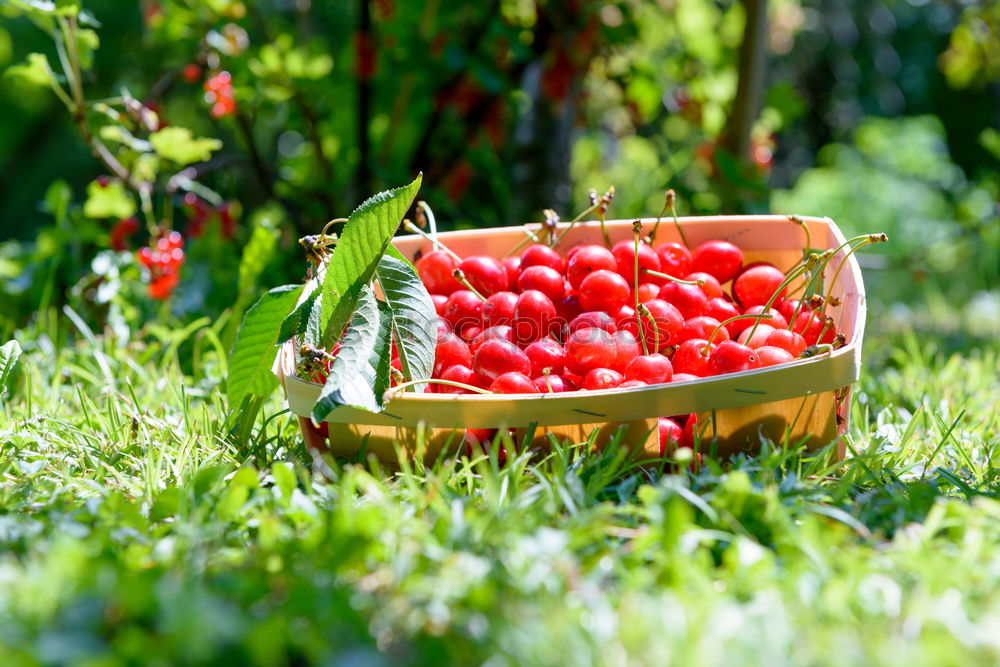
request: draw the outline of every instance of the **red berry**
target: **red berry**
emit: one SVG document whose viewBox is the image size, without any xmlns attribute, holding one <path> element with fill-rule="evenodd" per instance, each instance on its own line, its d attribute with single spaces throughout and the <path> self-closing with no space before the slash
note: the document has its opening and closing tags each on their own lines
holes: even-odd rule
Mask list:
<svg viewBox="0 0 1000 667">
<path fill-rule="evenodd" d="M 439 294 L 430 294 L 433 303 L 435 308 L 435 312 L 439 315 L 443 315 L 445 306 L 448 300 L 446 296 Z"/>
<path fill-rule="evenodd" d="M 672 344 L 678 344 L 686 340 L 695 339 L 700 339 L 709 340 L 718 327 L 718 331 L 711 340 L 715 343 L 730 339 L 726 327 L 719 328 L 720 322 L 713 318 L 706 316 L 699 316 L 685 321 L 683 325 L 672 340 Z"/>
<path fill-rule="evenodd" d="M 647 383 L 643 382 L 639 380 L 627 380 L 618 385 L 618 389 L 638 388 L 648 386 Z"/>
<path fill-rule="evenodd" d="M 645 303 L 657 298 L 661 289 L 660 285 L 647 282 L 639 284 L 638 299 L 640 303 Z"/>
<path fill-rule="evenodd" d="M 531 369 L 531 363 L 528 357 L 515 345 L 504 340 L 490 339 L 482 343 L 478 348 L 475 354 L 472 367 L 479 378 L 485 382 L 492 382 L 501 374 L 509 372 L 530 373 Z"/>
<path fill-rule="evenodd" d="M 628 285 L 632 286 L 638 281 L 660 284 L 664 279 L 646 273 L 647 270 L 660 271 L 661 265 L 658 255 L 648 244 L 638 243 L 638 278 L 635 271 L 636 247 L 635 242 L 626 240 L 615 244 L 612 248 L 612 253 L 616 260 L 617 271 L 626 281 Z"/>
<path fill-rule="evenodd" d="M 626 365 L 624 375 L 627 380 L 638 380 L 648 384 L 655 384 L 669 382 L 673 374 L 671 362 L 667 357 L 657 353 L 636 356 Z"/>
<path fill-rule="evenodd" d="M 480 332 L 470 344 L 470 350 L 474 355 L 481 344 L 487 340 L 495 339 L 504 341 L 514 343 L 514 336 L 513 327 L 506 325 L 496 325 L 485 329 Z"/>
<path fill-rule="evenodd" d="M 198 82 L 201 78 L 201 67 L 194 63 L 189 63 L 182 68 L 182 76 L 187 83 L 193 84 Z"/>
<path fill-rule="evenodd" d="M 784 316 L 779 312 L 772 308 L 766 312 L 772 317 L 768 318 L 761 318 L 760 322 L 771 326 L 775 328 L 786 328 L 788 323 Z M 759 315 L 764 313 L 763 305 L 756 305 L 746 309 L 743 314 L 750 315 Z M 741 331 L 754 325 L 754 319 L 749 319 L 737 320 L 740 324 L 739 330 Z"/>
<path fill-rule="evenodd" d="M 656 249 L 661 265 L 661 271 L 675 277 L 679 278 L 689 273 L 691 265 L 692 257 L 691 252 L 684 246 L 678 243 L 671 242 L 660 245 Z"/>
<path fill-rule="evenodd" d="M 482 311 L 482 319 L 485 326 L 507 325 L 511 323 L 514 317 L 514 313 L 515 307 L 518 297 L 516 293 L 508 291 L 501 291 L 489 296 L 483 304 Z"/>
<path fill-rule="evenodd" d="M 519 295 L 515 305 L 513 324 L 517 343 L 524 345 L 555 332 L 558 328 L 557 313 L 552 301 L 542 292 L 535 290 L 528 290 Z"/>
<path fill-rule="evenodd" d="M 743 253 L 739 248 L 730 242 L 719 240 L 712 240 L 704 243 L 695 248 L 692 254 L 691 271 L 708 273 L 716 278 L 719 282 L 723 284 L 734 278 L 739 272 L 743 263 Z"/>
<path fill-rule="evenodd" d="M 706 339 L 690 339 L 680 344 L 672 358 L 672 364 L 675 374 L 686 374 L 699 377 L 704 377 L 708 375 L 708 360 L 714 345 L 709 346 Z"/>
<path fill-rule="evenodd" d="M 687 373 L 675 373 L 672 378 L 671 382 L 676 383 L 697 380 L 702 379 L 698 376 Z"/>
<path fill-rule="evenodd" d="M 490 386 L 490 390 L 496 393 L 505 394 L 532 394 L 539 392 L 532 380 L 526 375 L 520 372 L 506 372 L 498 376 Z"/>
<path fill-rule="evenodd" d="M 414 263 L 418 273 L 428 292 L 435 294 L 449 295 L 453 292 L 463 288 L 461 284 L 454 278 L 453 273 L 458 264 L 451 256 L 443 251 L 430 251 Z"/>
<path fill-rule="evenodd" d="M 636 336 L 626 330 L 620 330 L 612 334 L 615 342 L 615 356 L 614 363 L 609 367 L 619 372 L 623 372 L 630 361 L 641 353 L 641 348 Z"/>
<path fill-rule="evenodd" d="M 566 358 L 565 365 L 568 370 L 575 374 L 582 375 L 595 368 L 602 367 L 612 367 L 615 363 L 617 351 L 615 338 L 607 331 L 594 327 L 580 328 L 571 334 L 567 340 L 565 346 Z"/>
<path fill-rule="evenodd" d="M 790 353 L 792 357 L 796 357 L 802 353 L 807 346 L 805 339 L 800 334 L 783 328 L 778 329 L 774 329 L 766 339 L 765 345 L 776 347 L 783 349 Z"/>
<path fill-rule="evenodd" d="M 456 365 L 471 366 L 472 362 L 472 355 L 468 345 L 456 334 L 448 332 L 438 334 L 435 352 L 435 361 L 433 375 L 438 378 L 446 369 Z"/>
<path fill-rule="evenodd" d="M 581 388 L 588 390 L 599 390 L 615 388 L 621 384 L 624 380 L 623 376 L 617 371 L 607 368 L 595 368 L 587 373 L 583 379 Z"/>
<path fill-rule="evenodd" d="M 719 375 L 745 371 L 759 367 L 759 361 L 755 351 L 751 348 L 732 341 L 723 341 L 714 347 L 709 357 L 708 366 L 709 375 Z"/>
<path fill-rule="evenodd" d="M 507 285 L 506 290 L 513 292 L 517 292 L 517 281 L 521 270 L 522 262 L 520 257 L 513 256 L 502 258 L 501 263 L 507 276 Z"/>
<path fill-rule="evenodd" d="M 565 295 L 564 279 L 558 271 L 548 266 L 537 265 L 527 267 L 522 270 L 517 282 L 518 291 L 523 292 L 530 290 L 537 290 L 548 296 L 553 303 L 561 300 Z"/>
<path fill-rule="evenodd" d="M 768 345 L 758 348 L 756 351 L 759 361 L 759 366 L 763 368 L 777 365 L 794 361 L 795 357 L 785 349 Z"/>
<path fill-rule="evenodd" d="M 703 291 L 698 286 L 669 282 L 661 288 L 660 298 L 664 299 L 676 307 L 686 319 L 703 315 L 707 309 L 708 299 Z"/>
<path fill-rule="evenodd" d="M 579 286 L 579 296 L 581 305 L 585 311 L 603 311 L 609 313 L 615 313 L 629 302 L 630 289 L 626 280 L 616 273 L 608 270 L 597 270 L 586 277 Z"/>
<path fill-rule="evenodd" d="M 594 327 L 602 329 L 610 333 L 614 333 L 617 329 L 615 321 L 610 315 L 602 311 L 589 311 L 580 314 L 571 321 L 568 326 L 568 331 L 572 333 L 582 328 L 590 327 Z"/>
<path fill-rule="evenodd" d="M 532 377 L 544 375 L 544 369 L 548 369 L 550 373 L 559 374 L 563 372 L 565 360 L 565 352 L 562 346 L 550 337 L 544 337 L 528 345 L 523 351 L 531 362 L 531 373 Z"/>
<path fill-rule="evenodd" d="M 760 264 L 743 270 L 733 282 L 733 295 L 743 308 L 767 303 L 776 292 L 781 283 L 785 280 L 785 275 L 773 265 L 767 264 Z M 780 292 L 778 299 L 784 296 L 787 287 Z"/>
<path fill-rule="evenodd" d="M 617 262 L 612 252 L 603 246 L 591 245 L 577 247 L 568 261 L 566 272 L 566 277 L 574 289 L 579 289 L 584 279 L 594 272 L 602 270 L 613 272 L 617 271 Z M 593 309 L 584 307 L 587 311 Z"/>
<path fill-rule="evenodd" d="M 449 296 L 444 308 L 444 316 L 452 325 L 457 332 L 468 326 L 480 326 L 482 322 L 482 315 L 483 301 L 471 291 L 462 289 L 454 292 Z"/>
<path fill-rule="evenodd" d="M 705 314 L 721 322 L 741 314 L 735 305 L 724 298 L 712 298 L 709 301 Z M 749 320 L 736 320 L 725 324 L 725 326 L 730 338 L 736 337 L 744 327 L 742 323 Z"/>
<path fill-rule="evenodd" d="M 559 393 L 578 390 L 576 386 L 565 377 L 560 375 L 551 374 L 547 376 L 536 377 L 533 381 L 537 390 L 541 393 Z"/>
<path fill-rule="evenodd" d="M 508 285 L 508 279 L 506 271 L 499 261 L 491 257 L 480 255 L 466 257 L 458 266 L 463 273 L 467 281 L 481 294 L 486 297 L 498 292 L 506 290 Z"/>
<path fill-rule="evenodd" d="M 701 272 L 693 272 L 683 278 L 689 281 L 701 281 L 702 284 L 698 285 L 699 289 L 704 293 L 707 299 L 710 299 L 723 297 L 724 292 L 718 280 L 713 276 L 707 273 Z"/>
<path fill-rule="evenodd" d="M 577 293 L 567 293 L 567 295 L 559 302 L 556 305 L 559 318 L 564 322 L 569 322 L 582 312 Z"/>
<path fill-rule="evenodd" d="M 662 417 L 658 419 L 659 454 L 662 456 L 671 452 L 679 445 L 683 437 L 683 428 L 670 418 Z"/>
<path fill-rule="evenodd" d="M 650 317 L 643 317 L 642 326 L 647 346 L 652 351 L 658 352 L 663 350 L 669 345 L 673 344 L 673 338 L 684 322 L 684 318 L 681 312 L 673 305 L 661 299 L 655 299 L 644 304 L 645 309 L 649 312 Z"/>
<path fill-rule="evenodd" d="M 532 244 L 521 254 L 521 269 L 523 270 L 532 266 L 547 266 L 561 273 L 565 267 L 565 263 L 559 253 L 548 246 L 537 244 Z"/>
<path fill-rule="evenodd" d="M 762 324 L 755 327 L 751 326 L 746 328 L 738 337 L 736 341 L 751 348 L 758 348 L 764 346 L 771 333 L 776 330 L 772 327 L 766 324 Z M 753 331 L 753 337 L 750 338 L 751 331 Z"/>
<path fill-rule="evenodd" d="M 461 365 L 455 365 L 448 368 L 440 375 L 440 379 L 463 383 L 475 386 L 477 385 L 475 374 L 469 366 Z M 435 384 L 437 393 L 446 394 L 466 394 L 473 393 L 471 390 L 446 384 Z"/>
</svg>

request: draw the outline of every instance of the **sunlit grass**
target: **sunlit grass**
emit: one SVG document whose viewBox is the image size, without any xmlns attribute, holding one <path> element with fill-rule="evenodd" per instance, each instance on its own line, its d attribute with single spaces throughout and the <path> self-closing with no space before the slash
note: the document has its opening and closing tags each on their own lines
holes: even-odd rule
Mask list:
<svg viewBox="0 0 1000 667">
<path fill-rule="evenodd" d="M 256 409 L 229 414 L 218 388 L 226 370 L 209 321 L 179 331 L 152 329 L 138 340 L 120 341 L 53 314 L 19 337 L 26 350 L 0 417 L 0 651 L 6 664 L 282 664 L 290 662 L 557 664 L 982 664 L 1000 661 L 1000 484 L 997 469 L 1000 344 L 994 341 L 966 350 L 926 335 L 869 336 L 866 372 L 856 391 L 848 446 L 853 455 L 838 463 L 829 449 L 812 455 L 768 446 L 757 456 L 706 462 L 698 471 L 666 462 L 659 470 L 639 467 L 616 446 L 588 456 L 584 446 L 558 447 L 551 454 L 512 453 L 503 467 L 495 457 L 443 458 L 432 466 L 400 461 L 400 471 L 310 457 L 278 394 Z"/>
</svg>

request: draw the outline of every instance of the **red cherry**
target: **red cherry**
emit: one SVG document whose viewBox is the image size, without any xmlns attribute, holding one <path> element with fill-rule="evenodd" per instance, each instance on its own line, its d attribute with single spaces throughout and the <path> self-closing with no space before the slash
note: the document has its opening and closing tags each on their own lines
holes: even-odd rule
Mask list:
<svg viewBox="0 0 1000 667">
<path fill-rule="evenodd" d="M 662 456 L 674 450 L 680 443 L 683 437 L 683 428 L 670 418 L 662 417 L 658 419 L 659 454 Z"/>
<path fill-rule="evenodd" d="M 673 305 L 661 299 L 655 299 L 643 304 L 651 316 L 643 318 L 642 326 L 647 346 L 652 351 L 658 352 L 663 350 L 669 345 L 673 344 L 673 340 L 676 333 L 682 326 L 684 322 L 684 318 L 681 312 Z M 656 350 L 651 349 L 656 345 L 658 340 L 658 346 Z M 649 322 L 651 317 L 653 322 Z"/>
<path fill-rule="evenodd" d="M 672 344 L 678 344 L 684 341 L 692 339 L 701 339 L 708 340 L 719 326 L 720 322 L 713 318 L 706 316 L 699 316 L 685 321 L 672 340 Z M 715 343 L 730 339 L 726 328 L 722 326 L 712 339 Z"/>
<path fill-rule="evenodd" d="M 521 258 L 516 256 L 510 256 L 502 259 L 501 262 L 507 276 L 507 285 L 506 290 L 513 292 L 517 292 L 517 282 L 522 266 Z"/>
<path fill-rule="evenodd" d="M 675 373 L 672 378 L 671 383 L 676 383 L 697 380 L 702 379 L 698 376 L 687 373 Z"/>
<path fill-rule="evenodd" d="M 776 292 L 781 283 L 785 280 L 785 275 L 773 265 L 767 264 L 760 264 L 743 270 L 733 282 L 733 295 L 744 308 L 767 303 Z M 782 298 L 787 291 L 787 287 L 781 291 L 778 298 Z"/>
<path fill-rule="evenodd" d="M 639 303 L 645 303 L 657 298 L 660 292 L 661 287 L 659 285 L 647 282 L 639 284 L 638 297 Z"/>
<path fill-rule="evenodd" d="M 675 306 L 681 313 L 686 320 L 704 314 L 708 305 L 708 299 L 705 294 L 698 286 L 669 282 L 661 288 L 660 297 Z"/>
<path fill-rule="evenodd" d="M 614 321 L 618 329 L 626 329 L 634 333 L 637 332 L 636 318 L 635 309 L 628 305 L 625 305 L 616 313 L 613 316 Z"/>
<path fill-rule="evenodd" d="M 508 276 L 502 264 L 494 258 L 482 255 L 468 256 L 459 264 L 459 268 L 463 273 L 467 281 L 481 294 L 486 297 L 498 292 L 506 290 L 508 285 Z"/>
<path fill-rule="evenodd" d="M 781 300 L 774 305 L 774 308 L 785 318 L 786 323 L 791 319 L 793 314 L 801 301 L 794 299 L 791 300 Z M 809 310 L 809 307 L 803 307 L 799 312 L 803 310 Z"/>
<path fill-rule="evenodd" d="M 786 328 L 788 323 L 784 316 L 779 312 L 772 308 L 766 312 L 772 317 L 768 318 L 761 318 L 760 322 L 775 328 Z M 763 305 L 755 305 L 744 310 L 743 314 L 750 315 L 759 315 L 764 313 Z M 753 326 L 755 320 L 749 319 L 736 320 L 741 323 L 740 327 L 740 331 Z"/>
<path fill-rule="evenodd" d="M 468 345 L 456 334 L 448 332 L 438 334 L 435 352 L 435 361 L 433 375 L 438 378 L 446 369 L 456 365 L 471 366 L 472 362 L 472 355 Z"/>
<path fill-rule="evenodd" d="M 627 380 L 618 385 L 618 389 L 638 388 L 648 386 L 647 383 L 643 382 L 639 380 Z"/>
<path fill-rule="evenodd" d="M 713 276 L 707 273 L 701 272 L 693 272 L 683 278 L 689 281 L 700 281 L 703 283 L 698 286 L 709 300 L 715 298 L 723 297 L 724 292 L 718 280 Z"/>
<path fill-rule="evenodd" d="M 768 324 L 762 324 L 755 327 L 751 326 L 745 329 L 737 338 L 737 342 L 755 349 L 764 346 L 771 333 L 776 330 Z M 753 331 L 753 337 L 750 338 L 751 331 Z"/>
<path fill-rule="evenodd" d="M 501 291 L 489 296 L 483 304 L 482 311 L 482 319 L 485 326 L 508 325 L 513 321 L 515 307 L 518 297 L 516 293 L 508 291 Z"/>
<path fill-rule="evenodd" d="M 709 346 L 706 339 L 691 339 L 680 344 L 672 358 L 672 365 L 675 372 L 675 378 L 679 374 L 686 374 L 699 377 L 709 376 L 708 365 L 708 360 L 714 345 Z"/>
<path fill-rule="evenodd" d="M 470 343 L 474 340 L 481 334 L 483 330 L 480 326 L 466 326 L 458 332 L 459 335 L 465 342 Z"/>
<path fill-rule="evenodd" d="M 569 322 L 582 312 L 577 293 L 568 293 L 561 301 L 556 304 L 558 315 L 561 321 L 565 322 Z"/>
<path fill-rule="evenodd" d="M 531 363 L 528 357 L 515 345 L 503 340 L 491 339 L 483 342 L 478 348 L 474 356 L 472 368 L 480 379 L 486 382 L 491 382 L 503 373 L 516 372 L 526 374 L 531 371 Z"/>
<path fill-rule="evenodd" d="M 442 317 L 438 316 L 436 323 L 436 331 L 439 336 L 443 333 L 454 333 L 450 323 Z"/>
<path fill-rule="evenodd" d="M 568 260 L 566 276 L 574 289 L 579 289 L 584 279 L 594 272 L 602 270 L 613 272 L 617 271 L 617 262 L 612 252 L 603 246 L 591 245 L 577 247 Z M 587 311 L 593 309 L 584 307 Z"/>
<path fill-rule="evenodd" d="M 724 298 L 712 298 L 709 301 L 705 314 L 720 322 L 741 314 L 735 305 Z M 736 320 L 725 325 L 730 338 L 737 336 L 743 327 L 741 323 L 747 320 Z"/>
<path fill-rule="evenodd" d="M 732 243 L 720 240 L 712 240 L 704 243 L 695 248 L 692 254 L 691 270 L 698 272 L 704 272 L 714 276 L 719 282 L 723 284 L 734 278 L 739 273 L 744 260 L 742 251 Z"/>
<path fill-rule="evenodd" d="M 476 376 L 470 367 L 463 365 L 454 365 L 444 370 L 439 379 L 477 386 Z M 471 390 L 446 384 L 435 384 L 437 393 L 446 394 L 466 394 L 473 393 Z"/>
<path fill-rule="evenodd" d="M 768 345 L 756 349 L 760 367 L 769 367 L 794 361 L 795 357 L 785 349 Z"/>
<path fill-rule="evenodd" d="M 523 269 L 517 281 L 518 291 L 523 292 L 530 290 L 538 290 L 547 296 L 554 303 L 562 299 L 565 295 L 564 279 L 558 271 L 548 266 L 534 265 Z"/>
<path fill-rule="evenodd" d="M 606 270 L 597 270 L 586 277 L 579 286 L 579 296 L 581 305 L 585 311 L 603 311 L 609 313 L 615 313 L 629 302 L 630 291 L 628 283 L 617 273 Z"/>
<path fill-rule="evenodd" d="M 607 331 L 594 327 L 580 328 L 571 334 L 566 341 L 565 350 L 566 354 L 565 365 L 568 370 L 575 374 L 582 375 L 595 368 L 614 366 L 617 353 L 616 339 Z"/>
<path fill-rule="evenodd" d="M 674 374 L 669 358 L 657 353 L 652 354 L 636 356 L 626 365 L 624 375 L 627 380 L 639 380 L 646 384 L 655 384 L 669 382 Z"/>
<path fill-rule="evenodd" d="M 532 380 L 526 375 L 520 372 L 507 372 L 498 376 L 490 386 L 490 390 L 496 393 L 505 394 L 532 394 L 539 392 Z"/>
<path fill-rule="evenodd" d="M 530 344 L 523 350 L 531 362 L 532 369 L 530 374 L 534 377 L 544 375 L 544 369 L 548 368 L 550 373 L 559 374 L 563 372 L 565 360 L 565 352 L 562 346 L 550 337 L 544 337 Z"/>
<path fill-rule="evenodd" d="M 514 331 L 512 327 L 507 325 L 496 325 L 485 329 L 480 332 L 470 344 L 470 350 L 474 355 L 481 344 L 487 340 L 495 339 L 504 341 L 514 343 Z"/>
<path fill-rule="evenodd" d="M 431 251 L 416 261 L 415 266 L 422 281 L 428 291 L 433 294 L 441 294 L 446 296 L 457 290 L 463 289 L 462 285 L 454 278 L 453 273 L 458 264 L 451 256 L 443 251 Z"/>
<path fill-rule="evenodd" d="M 637 279 L 635 271 L 636 247 L 635 242 L 626 240 L 615 244 L 612 248 L 612 253 L 616 260 L 617 271 L 626 281 L 629 286 L 634 285 L 636 280 L 659 284 L 665 279 L 645 273 L 648 270 L 660 272 L 661 265 L 658 255 L 648 244 L 638 243 L 638 261 L 639 273 Z"/>
<path fill-rule="evenodd" d="M 589 311 L 580 314 L 571 321 L 568 326 L 568 331 L 572 333 L 582 328 L 590 327 L 594 327 L 602 329 L 610 333 L 614 333 L 617 329 L 615 321 L 610 315 L 602 311 Z"/>
<path fill-rule="evenodd" d="M 759 367 L 759 361 L 755 351 L 751 348 L 732 341 L 723 341 L 714 347 L 709 357 L 708 370 L 710 375 L 719 375 L 745 371 Z"/>
<path fill-rule="evenodd" d="M 660 245 L 656 249 L 661 265 L 661 271 L 675 277 L 681 277 L 688 274 L 690 270 L 692 258 L 691 252 L 684 246 L 678 243 L 671 242 Z"/>
<path fill-rule="evenodd" d="M 480 326 L 482 322 L 482 315 L 483 301 L 471 291 L 462 289 L 454 292 L 449 296 L 444 308 L 444 316 L 452 325 L 455 330 L 459 331 L 468 326 Z"/>
<path fill-rule="evenodd" d="M 807 346 L 805 339 L 799 334 L 784 328 L 776 328 L 770 334 L 765 341 L 765 345 L 776 347 L 783 349 L 790 353 L 792 357 L 796 357 L 802 353 Z"/>
<path fill-rule="evenodd" d="M 445 306 L 448 300 L 446 296 L 439 294 L 430 294 L 433 303 L 435 308 L 435 312 L 439 315 L 443 315 Z"/>
<path fill-rule="evenodd" d="M 522 270 L 532 266 L 547 266 L 561 273 L 565 267 L 565 262 L 557 251 L 545 245 L 537 244 L 532 244 L 521 254 L 521 266 Z"/>
<path fill-rule="evenodd" d="M 558 328 L 557 313 L 552 301 L 542 292 L 535 290 L 528 290 L 519 295 L 515 305 L 513 324 L 516 340 L 519 344 L 524 345 L 555 332 Z"/>
<path fill-rule="evenodd" d="M 547 376 L 536 377 L 533 381 L 537 390 L 541 393 L 560 393 L 577 390 L 577 386 L 564 377 L 560 375 L 551 374 Z"/>
<path fill-rule="evenodd" d="M 803 310 L 798 315 L 792 328 L 795 332 L 800 333 L 808 345 L 832 342 L 837 332 L 834 326 L 828 327 L 820 340 L 820 334 L 824 327 L 824 320 L 817 312 Z"/>
<path fill-rule="evenodd" d="M 630 361 L 641 353 L 641 348 L 636 336 L 629 331 L 625 330 L 620 330 L 612 334 L 615 342 L 615 358 L 614 363 L 609 367 L 619 372 L 624 372 L 625 368 Z"/>
<path fill-rule="evenodd" d="M 588 390 L 600 390 L 618 387 L 624 380 L 623 376 L 617 371 L 607 368 L 595 368 L 587 373 L 583 379 L 581 388 Z"/>
</svg>

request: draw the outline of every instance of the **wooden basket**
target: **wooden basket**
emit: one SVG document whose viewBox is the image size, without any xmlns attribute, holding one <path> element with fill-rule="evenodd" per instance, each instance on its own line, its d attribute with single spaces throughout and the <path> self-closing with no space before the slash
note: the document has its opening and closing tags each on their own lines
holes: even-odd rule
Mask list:
<svg viewBox="0 0 1000 667">
<path fill-rule="evenodd" d="M 561 439 L 580 443 L 600 428 L 599 446 L 624 424 L 624 443 L 658 456 L 657 417 L 697 413 L 706 430 L 704 437 L 717 440 L 717 453 L 724 455 L 755 448 L 764 437 L 778 443 L 805 444 L 810 450 L 829 444 L 845 432 L 849 412 L 851 384 L 859 378 L 865 315 L 865 295 L 860 268 L 852 255 L 838 278 L 833 294 L 840 297 L 840 305 L 826 309 L 849 344 L 829 354 L 776 367 L 686 382 L 636 388 L 537 395 L 464 395 L 403 393 L 392 399 L 382 415 L 341 406 L 327 418 L 327 436 L 307 418 L 322 386 L 294 377 L 294 341 L 283 345 L 274 368 L 286 394 L 290 410 L 298 416 L 307 445 L 343 457 L 355 458 L 363 447 L 384 462 L 396 462 L 396 442 L 410 456 L 421 454 L 427 461 L 436 458 L 443 447 L 458 447 L 463 441 L 462 429 L 498 427 L 535 428 L 533 446 L 548 447 L 550 433 Z M 766 259 L 785 271 L 800 259 L 805 240 L 804 230 L 785 216 L 682 217 L 680 221 L 691 247 L 711 239 L 727 239 L 742 248 L 747 263 Z M 438 239 L 461 256 L 480 254 L 500 257 L 525 238 L 522 229 L 540 230 L 538 224 L 525 226 L 440 233 Z M 803 217 L 810 230 L 812 248 L 831 249 L 840 246 L 845 239 L 833 220 Z M 575 245 L 602 242 L 599 222 L 577 223 L 560 243 L 562 252 Z M 393 245 L 409 258 L 430 250 L 430 244 L 416 235 L 395 238 Z M 633 219 L 606 222 L 612 242 L 632 238 Z M 671 221 L 662 222 L 657 233 L 657 243 L 680 240 Z M 827 276 L 832 276 L 847 253 L 841 251 L 830 261 Z M 644 235 L 656 221 L 643 219 Z"/>
</svg>

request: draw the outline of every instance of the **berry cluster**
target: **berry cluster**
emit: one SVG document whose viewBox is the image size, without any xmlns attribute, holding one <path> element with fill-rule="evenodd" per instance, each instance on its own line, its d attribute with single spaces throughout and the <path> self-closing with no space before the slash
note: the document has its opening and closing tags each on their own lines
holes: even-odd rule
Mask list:
<svg viewBox="0 0 1000 667">
<path fill-rule="evenodd" d="M 118 221 L 112 228 L 110 235 L 110 246 L 113 250 L 122 251 L 128 249 L 127 239 L 135 234 L 139 231 L 139 221 L 133 216 Z"/>
<path fill-rule="evenodd" d="M 238 110 L 235 100 L 231 74 L 227 71 L 220 71 L 204 81 L 205 100 L 211 107 L 210 112 L 213 118 L 220 118 L 234 113 Z"/>
<path fill-rule="evenodd" d="M 467 385 L 500 393 L 543 393 L 637 387 L 743 371 L 792 361 L 811 345 L 834 342 L 837 333 L 831 319 L 812 306 L 784 298 L 789 283 L 786 274 L 768 262 L 745 265 L 742 251 L 732 243 L 717 240 L 704 243 L 691 250 L 678 242 L 656 246 L 624 240 L 611 247 L 588 245 L 572 248 L 565 257 L 547 245 L 530 245 L 521 255 L 497 259 L 485 256 L 455 257 L 445 250 L 432 250 L 417 261 L 416 267 L 437 308 L 439 323 L 434 377 L 443 381 L 432 390 L 444 393 L 468 393 Z"/>
<path fill-rule="evenodd" d="M 183 198 L 183 204 L 189 216 L 189 221 L 186 231 L 190 237 L 197 238 L 203 233 L 204 227 L 213 217 L 218 216 L 221 234 L 225 239 L 231 239 L 235 234 L 236 222 L 230 202 L 223 202 L 217 206 L 212 204 L 191 192 L 187 192 Z"/>
<path fill-rule="evenodd" d="M 137 253 L 138 262 L 149 272 L 149 284 L 148 293 L 153 299 L 164 300 L 169 298 L 179 282 L 181 269 L 186 255 L 183 250 L 184 240 L 181 234 L 175 230 L 158 237 L 150 246 L 141 248 Z"/>
</svg>

